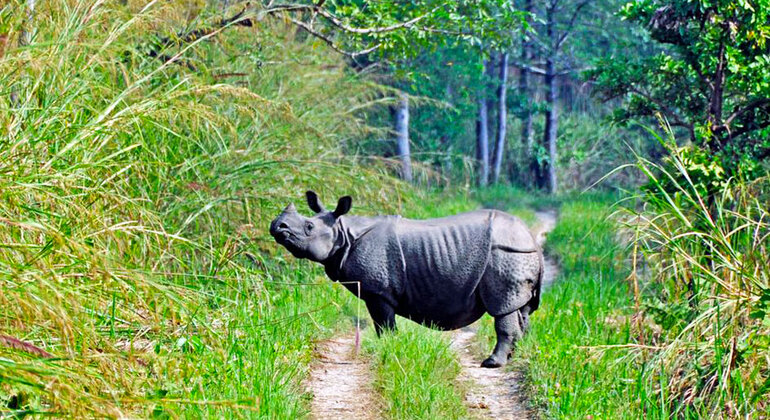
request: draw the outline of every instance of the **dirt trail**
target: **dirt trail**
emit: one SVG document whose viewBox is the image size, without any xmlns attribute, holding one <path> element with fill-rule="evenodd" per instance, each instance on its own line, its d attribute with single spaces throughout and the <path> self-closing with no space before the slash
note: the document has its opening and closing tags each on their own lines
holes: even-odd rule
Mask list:
<svg viewBox="0 0 770 420">
<path fill-rule="evenodd" d="M 480 367 L 480 363 L 486 355 L 479 354 L 475 341 L 478 326 L 475 324 L 452 333 L 452 348 L 458 353 L 463 369 L 458 379 L 468 384 L 470 388 L 466 396 L 466 403 L 479 415 L 485 418 L 504 420 L 525 419 L 531 418 L 532 414 L 528 408 L 522 387 L 523 381 L 523 374 L 518 371 L 508 371 L 504 369 L 489 369 Z M 557 218 L 556 211 L 535 212 L 538 222 L 533 232 L 539 244 L 543 245 L 547 234 L 555 227 Z M 552 284 L 558 273 L 558 265 L 551 259 L 546 256 L 543 283 L 543 287 L 547 287 Z"/>
<path fill-rule="evenodd" d="M 377 413 L 373 412 L 373 408 L 378 406 L 372 390 L 372 377 L 365 359 L 355 356 L 355 334 L 350 334 L 319 343 L 317 357 L 312 366 L 307 386 L 313 395 L 311 410 L 311 418 L 319 420 L 334 419 L 361 419 L 366 420 L 378 418 Z"/>
<path fill-rule="evenodd" d="M 527 408 L 521 387 L 523 382 L 521 373 L 502 369 L 490 369 L 480 367 L 480 363 L 486 355 L 481 355 L 476 349 L 475 337 L 478 328 L 475 324 L 452 333 L 452 340 L 451 347 L 458 353 L 462 369 L 459 379 L 469 385 L 469 389 L 466 395 L 466 402 L 469 407 L 483 417 L 502 420 L 527 419 L 531 417 Z"/>
</svg>

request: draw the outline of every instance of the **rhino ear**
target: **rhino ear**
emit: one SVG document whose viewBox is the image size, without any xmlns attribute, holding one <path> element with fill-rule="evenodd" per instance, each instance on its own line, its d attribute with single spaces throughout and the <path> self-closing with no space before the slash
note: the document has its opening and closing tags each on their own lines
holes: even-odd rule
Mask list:
<svg viewBox="0 0 770 420">
<path fill-rule="evenodd" d="M 338 202 L 337 206 L 333 213 L 334 217 L 337 218 L 347 213 L 351 209 L 352 203 L 352 198 L 349 196 L 345 196 L 340 198 Z"/>
<path fill-rule="evenodd" d="M 316 213 L 321 213 L 326 211 L 323 205 L 320 201 L 317 195 L 314 191 L 311 190 L 306 192 L 306 196 L 308 205 L 310 209 Z"/>
</svg>

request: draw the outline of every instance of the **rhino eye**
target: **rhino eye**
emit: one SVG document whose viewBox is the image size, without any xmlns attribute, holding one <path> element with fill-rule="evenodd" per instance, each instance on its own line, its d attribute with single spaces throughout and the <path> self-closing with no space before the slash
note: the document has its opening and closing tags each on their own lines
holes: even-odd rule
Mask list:
<svg viewBox="0 0 770 420">
<path fill-rule="evenodd" d="M 311 222 L 307 222 L 305 226 L 306 232 L 311 232 L 314 228 L 314 224 Z"/>
</svg>

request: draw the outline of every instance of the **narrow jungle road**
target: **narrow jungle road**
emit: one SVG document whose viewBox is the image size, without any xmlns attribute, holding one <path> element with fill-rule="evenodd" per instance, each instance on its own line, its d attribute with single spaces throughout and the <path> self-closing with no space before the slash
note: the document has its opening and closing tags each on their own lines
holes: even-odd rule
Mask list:
<svg viewBox="0 0 770 420">
<path fill-rule="evenodd" d="M 527 407 L 525 395 L 522 388 L 523 380 L 523 374 L 518 371 L 509 371 L 505 369 L 489 369 L 480 367 L 480 362 L 487 355 L 479 353 L 476 343 L 476 335 L 478 328 L 478 323 L 452 333 L 452 347 L 457 353 L 463 368 L 459 379 L 469 385 L 469 390 L 466 396 L 466 401 L 469 407 L 475 411 L 480 417 L 501 420 L 528 419 L 533 416 Z M 557 216 L 555 211 L 536 211 L 537 225 L 531 230 L 541 246 L 545 243 L 546 236 L 556 225 Z M 558 266 L 554 261 L 546 256 L 543 283 L 543 288 L 550 286 L 558 275 Z"/>
</svg>

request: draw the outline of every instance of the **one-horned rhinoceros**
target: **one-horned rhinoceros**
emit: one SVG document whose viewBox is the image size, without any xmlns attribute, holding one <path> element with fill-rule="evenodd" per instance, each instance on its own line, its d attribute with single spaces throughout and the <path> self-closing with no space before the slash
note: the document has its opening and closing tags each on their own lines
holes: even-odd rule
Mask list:
<svg viewBox="0 0 770 420">
<path fill-rule="evenodd" d="M 327 212 L 314 192 L 307 191 L 307 204 L 316 215 L 308 218 L 299 214 L 292 203 L 269 226 L 271 235 L 295 256 L 321 263 L 332 280 L 342 282 L 348 290 L 357 294 L 360 281 L 360 296 L 365 302 L 379 335 L 384 328 L 394 329 L 397 314 L 422 324 L 445 330 L 457 329 L 473 323 L 486 312 L 494 317 L 497 342 L 493 352 L 481 365 L 485 367 L 498 367 L 505 364 L 514 344 L 528 327 L 529 315 L 538 308 L 543 270 L 543 253 L 522 220 L 503 212 L 494 210 L 480 210 L 438 219 L 412 220 L 396 216 L 363 217 L 347 215 L 353 200 L 348 196 L 340 198 L 335 210 Z"/>
</svg>

